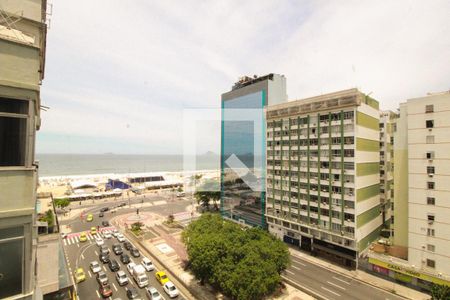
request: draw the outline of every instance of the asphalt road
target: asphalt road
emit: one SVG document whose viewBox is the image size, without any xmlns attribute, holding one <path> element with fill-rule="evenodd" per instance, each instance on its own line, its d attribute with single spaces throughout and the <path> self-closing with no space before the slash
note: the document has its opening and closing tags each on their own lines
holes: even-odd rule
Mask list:
<svg viewBox="0 0 450 300">
<path fill-rule="evenodd" d="M 133 286 L 137 288 L 142 298 L 147 300 L 146 290 L 138 288 L 129 273 L 126 267 L 120 260 L 120 256 L 116 256 L 112 251 L 112 245 L 118 242 L 116 238 L 104 239 L 105 243 L 110 250 L 110 258 L 118 261 L 121 270 L 125 271 L 129 279 L 129 284 L 123 287 L 119 286 L 115 277 L 115 272 L 110 271 L 107 264 L 103 265 L 99 260 L 98 255 L 99 248 L 95 243 L 94 238 L 88 233 L 88 242 L 80 242 L 78 238 L 79 233 L 83 231 L 89 231 L 92 226 L 101 226 L 102 222 L 118 215 L 136 211 L 136 208 L 129 208 L 126 206 L 116 211 L 116 213 L 106 212 L 102 218 L 98 217 L 100 209 L 105 206 L 112 207 L 111 203 L 106 204 L 98 204 L 87 209 L 87 212 L 94 214 L 94 220 L 91 222 L 87 222 L 78 218 L 74 220 L 61 222 L 62 226 L 70 223 L 72 231 L 63 243 L 65 251 L 68 257 L 70 268 L 73 273 L 77 267 L 82 267 L 86 275 L 86 281 L 76 284 L 80 300 L 93 299 L 102 299 L 99 293 L 99 286 L 94 275 L 89 267 L 90 262 L 95 260 L 100 263 L 107 276 L 113 292 L 111 299 L 121 298 L 123 300 L 127 299 L 126 292 L 127 286 Z M 164 215 L 185 211 L 186 206 L 190 204 L 190 201 L 178 198 L 172 202 L 168 202 L 163 205 L 159 205 L 149 206 L 141 209 L 141 211 L 152 211 Z M 147 272 L 149 279 L 149 286 L 155 287 L 165 299 L 170 299 L 164 291 L 162 287 L 155 279 L 155 271 Z M 166 200 L 172 200 L 172 197 L 167 198 L 163 196 L 146 196 L 146 202 Z M 143 256 L 131 259 L 136 263 L 140 263 Z M 140 203 L 141 199 L 137 199 L 135 203 Z M 127 250 L 125 248 L 123 252 L 129 254 Z M 174 299 L 182 299 L 180 296 Z M 152 260 L 154 258 L 148 257 Z"/>
<path fill-rule="evenodd" d="M 291 265 L 286 271 L 285 276 L 296 283 L 309 289 L 317 293 L 319 297 L 326 299 L 355 299 L 388 300 L 405 300 L 403 298 L 353 279 L 350 277 L 344 276 L 322 266 L 313 264 L 308 261 L 302 259 L 295 256 L 291 255 Z"/>
</svg>

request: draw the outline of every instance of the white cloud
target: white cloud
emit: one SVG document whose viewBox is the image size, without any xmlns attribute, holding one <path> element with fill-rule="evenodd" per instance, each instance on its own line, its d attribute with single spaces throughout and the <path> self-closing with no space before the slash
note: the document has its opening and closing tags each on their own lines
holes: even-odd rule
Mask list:
<svg viewBox="0 0 450 300">
<path fill-rule="evenodd" d="M 380 100 L 382 108 L 396 109 L 398 103 L 410 97 L 422 96 L 427 92 L 449 89 L 450 72 L 450 27 L 448 23 L 450 3 L 445 1 L 226 1 L 86 1 L 54 3 L 51 29 L 48 35 L 46 76 L 42 90 L 43 104 L 52 107 L 44 116 L 42 132 L 48 134 L 85 135 L 90 137 L 98 135 L 147 144 L 152 151 L 181 152 L 181 117 L 183 108 L 220 107 L 220 93 L 227 91 L 239 76 L 274 72 L 287 75 L 288 93 L 291 99 L 302 98 L 356 86 Z M 210 148 L 218 145 L 205 142 Z M 207 141 L 205 133 L 199 135 Z"/>
</svg>

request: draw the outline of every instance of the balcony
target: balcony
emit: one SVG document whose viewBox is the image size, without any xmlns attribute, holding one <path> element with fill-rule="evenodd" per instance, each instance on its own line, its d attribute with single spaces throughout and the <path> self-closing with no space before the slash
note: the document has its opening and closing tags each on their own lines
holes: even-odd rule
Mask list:
<svg viewBox="0 0 450 300">
<path fill-rule="evenodd" d="M 0 167 L 0 174 L 0 219 L 4 213 L 6 216 L 10 215 L 29 214 L 33 213 L 35 206 L 36 172 L 35 168 Z"/>
</svg>

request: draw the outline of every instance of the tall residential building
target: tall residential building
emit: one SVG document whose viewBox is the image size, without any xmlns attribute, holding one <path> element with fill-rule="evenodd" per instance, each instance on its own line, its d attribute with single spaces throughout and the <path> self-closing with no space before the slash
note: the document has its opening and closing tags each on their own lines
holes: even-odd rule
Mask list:
<svg viewBox="0 0 450 300">
<path fill-rule="evenodd" d="M 377 101 L 355 89 L 342 91 L 267 107 L 267 204 L 266 211 L 269 231 L 285 241 L 299 246 L 305 250 L 311 251 L 349 266 L 356 266 L 358 255 L 367 248 L 370 243 L 379 236 L 383 224 L 380 206 L 380 174 L 379 105 Z"/>
<path fill-rule="evenodd" d="M 408 167 L 403 176 L 408 176 L 408 184 L 404 187 L 408 189 L 408 259 L 409 263 L 419 269 L 435 275 L 450 278 L 450 220 L 450 187 L 449 183 L 450 175 L 450 91 L 439 94 L 433 94 L 425 97 L 408 100 L 405 105 L 405 114 L 401 114 L 401 118 L 407 118 L 407 131 L 403 133 L 407 135 L 408 149 Z"/>
<path fill-rule="evenodd" d="M 393 205 L 394 191 L 394 148 L 393 150 L 394 142 L 394 133 L 396 125 L 395 121 L 397 116 L 393 111 L 382 111 L 380 114 L 380 197 L 382 217 L 383 224 L 385 225 L 386 237 L 391 235 L 391 230 L 390 226 L 391 222 L 391 209 Z"/>
<path fill-rule="evenodd" d="M 0 298 L 25 299 L 33 299 L 35 287 L 36 245 L 35 212 L 37 176 L 37 167 L 34 161 L 35 145 L 35 133 L 40 124 L 40 85 L 44 75 L 46 35 L 46 8 L 47 4 L 45 0 L 27 1 L 16 1 L 0 0 Z"/>
<path fill-rule="evenodd" d="M 222 112 L 221 145 L 221 194 L 220 209 L 223 217 L 246 225 L 266 228 L 265 215 L 265 138 L 266 126 L 264 110 L 266 106 L 287 101 L 286 88 L 286 78 L 282 75 L 272 74 L 260 77 L 244 77 L 234 84 L 231 91 L 222 94 L 221 104 Z"/>
</svg>

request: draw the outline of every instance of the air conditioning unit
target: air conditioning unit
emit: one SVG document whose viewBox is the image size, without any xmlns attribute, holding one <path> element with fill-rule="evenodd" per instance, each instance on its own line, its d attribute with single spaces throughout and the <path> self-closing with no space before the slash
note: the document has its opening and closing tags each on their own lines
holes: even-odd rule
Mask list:
<svg viewBox="0 0 450 300">
<path fill-rule="evenodd" d="M 432 178 L 433 176 L 433 174 L 428 174 L 428 177 Z"/>
<path fill-rule="evenodd" d="M 431 225 L 435 222 L 432 220 L 428 220 L 428 224 Z"/>
</svg>

